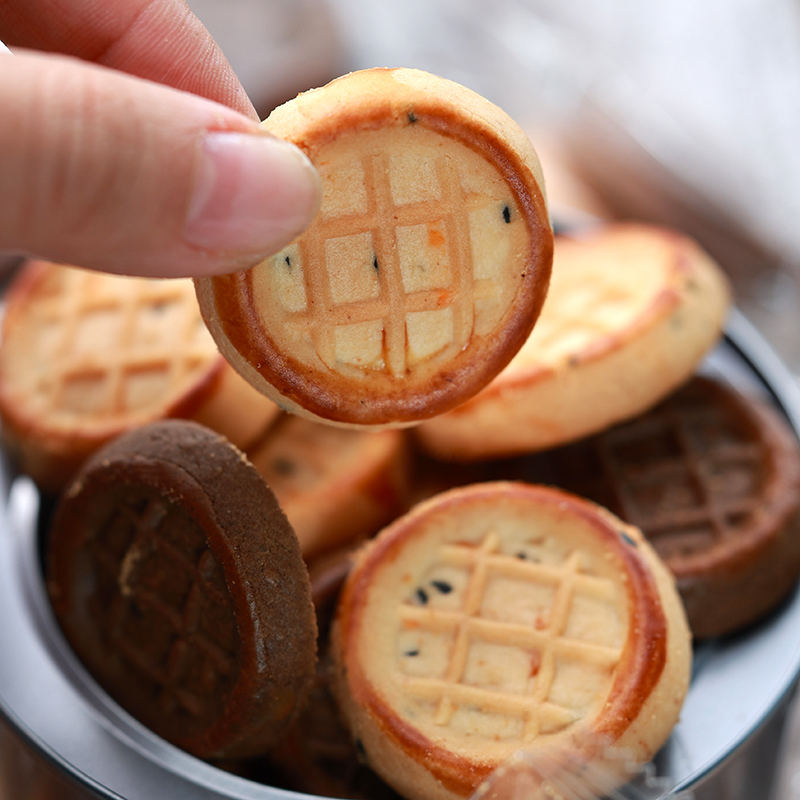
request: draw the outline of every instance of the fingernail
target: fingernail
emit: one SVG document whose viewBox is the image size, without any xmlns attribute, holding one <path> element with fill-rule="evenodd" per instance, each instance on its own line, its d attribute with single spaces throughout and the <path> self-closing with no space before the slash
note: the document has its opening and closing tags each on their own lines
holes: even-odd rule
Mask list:
<svg viewBox="0 0 800 800">
<path fill-rule="evenodd" d="M 232 132 L 212 132 L 205 136 L 200 149 L 193 193 L 184 230 L 184 240 L 190 245 L 215 251 L 268 254 L 277 251 L 301 233 L 312 219 L 319 205 L 320 191 L 318 175 L 306 156 L 293 145 L 265 134 L 248 134 Z"/>
</svg>

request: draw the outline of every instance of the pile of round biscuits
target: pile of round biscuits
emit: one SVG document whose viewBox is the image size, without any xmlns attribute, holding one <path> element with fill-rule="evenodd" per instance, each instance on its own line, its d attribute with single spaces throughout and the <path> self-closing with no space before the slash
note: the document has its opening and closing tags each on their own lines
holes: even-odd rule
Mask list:
<svg viewBox="0 0 800 800">
<path fill-rule="evenodd" d="M 301 239 L 248 272 L 192 282 L 122 278 L 29 261 L 7 293 L 0 361 L 0 412 L 6 449 L 46 493 L 61 495 L 49 533 L 47 583 L 57 618 L 72 648 L 112 697 L 157 733 L 189 751 L 254 779 L 325 797 L 467 798 L 515 753 L 598 764 L 625 782 L 609 753 L 623 751 L 635 764 L 650 761 L 677 721 L 690 678 L 691 640 L 738 632 L 775 609 L 800 575 L 800 456 L 794 434 L 773 408 L 697 371 L 720 338 L 732 296 L 722 270 L 690 238 L 643 223 L 610 223 L 552 238 L 539 163 L 527 139 L 501 111 L 462 87 L 414 70 L 368 70 L 301 96 L 275 111 L 264 127 L 302 146 L 322 172 L 324 196 L 319 217 Z"/>
</svg>

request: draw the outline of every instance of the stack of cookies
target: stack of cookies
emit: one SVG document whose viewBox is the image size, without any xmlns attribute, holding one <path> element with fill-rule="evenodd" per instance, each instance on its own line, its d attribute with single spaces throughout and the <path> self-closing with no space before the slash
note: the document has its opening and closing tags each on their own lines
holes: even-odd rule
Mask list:
<svg viewBox="0 0 800 800">
<path fill-rule="evenodd" d="M 800 574 L 799 508 L 800 462 L 795 434 L 766 398 L 746 396 L 718 376 L 697 374 L 703 360 L 719 339 L 731 296 L 723 273 L 693 241 L 673 231 L 642 224 L 604 224 L 577 236 L 556 238 L 553 282 L 538 325 L 511 364 L 482 392 L 452 412 L 418 426 L 414 433 L 418 447 L 433 460 L 435 470 L 450 461 L 469 465 L 471 480 L 516 479 L 557 485 L 598 502 L 642 530 L 675 575 L 696 639 L 732 634 L 763 617 L 787 595 Z"/>
<path fill-rule="evenodd" d="M 773 408 L 700 371 L 721 336 L 732 297 L 723 272 L 697 244 L 679 233 L 650 225 L 609 223 L 553 238 L 538 158 L 524 134 L 502 111 L 465 88 L 415 70 L 366 70 L 303 95 L 272 113 L 265 128 L 302 146 L 322 174 L 323 199 L 319 215 L 303 237 L 249 271 L 191 282 L 116 278 L 39 262 L 28 263 L 8 293 L 0 358 L 0 415 L 7 449 L 45 492 L 60 493 L 47 544 L 47 582 L 55 613 L 74 651 L 113 698 L 158 734 L 201 758 L 286 789 L 341 798 L 428 800 L 464 799 L 518 753 L 552 762 L 600 769 L 609 788 L 626 782 L 618 754 L 640 765 L 651 760 L 675 726 L 691 680 L 692 640 L 734 634 L 773 611 L 800 576 L 800 457 L 793 432 Z M 532 796 L 553 796 L 544 776 Z"/>
</svg>

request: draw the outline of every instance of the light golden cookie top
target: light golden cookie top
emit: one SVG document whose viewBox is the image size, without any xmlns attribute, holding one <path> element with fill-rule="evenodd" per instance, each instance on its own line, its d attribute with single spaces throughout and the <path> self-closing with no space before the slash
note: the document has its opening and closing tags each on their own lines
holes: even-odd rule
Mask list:
<svg viewBox="0 0 800 800">
<path fill-rule="evenodd" d="M 210 380 L 209 370 L 220 371 L 224 366 L 199 314 L 191 280 L 165 281 L 120 277 L 42 262 L 30 262 L 14 285 L 7 299 L 0 364 L 0 405 L 11 423 L 23 428 L 32 425 L 57 433 L 118 431 L 121 427 L 147 421 L 174 408 L 200 380 Z"/>
<path fill-rule="evenodd" d="M 635 758 L 649 759 L 674 724 L 688 684 L 690 656 L 688 631 L 671 578 L 638 532 L 592 504 L 553 489 L 498 482 L 452 491 L 420 506 L 381 534 L 356 562 L 339 603 L 336 637 L 339 691 L 347 715 L 376 770 L 391 750 L 417 754 L 437 781 L 460 796 L 522 746 L 579 748 L 591 741 L 624 742 L 636 748 Z"/>
<path fill-rule="evenodd" d="M 270 131 L 301 146 L 320 172 L 324 194 L 320 211 L 308 230 L 293 244 L 249 271 L 195 282 L 205 319 L 225 356 L 258 388 L 293 412 L 339 424 L 403 425 L 448 410 L 477 392 L 511 359 L 529 333 L 543 301 L 550 275 L 552 240 L 538 158 L 523 132 L 497 107 L 458 84 L 415 70 L 369 70 L 350 74 L 275 109 L 263 125 Z"/>
<path fill-rule="evenodd" d="M 710 281 L 704 273 L 714 270 L 714 305 L 715 319 L 722 315 L 728 301 L 724 281 L 716 275 L 716 267 L 709 266 L 691 251 L 685 238 L 648 226 L 618 224 L 592 232 L 584 237 L 558 239 L 558 269 L 554 270 L 549 295 L 537 326 L 512 362 L 512 369 L 553 370 L 596 359 L 621 346 L 680 307 L 685 293 L 701 292 Z M 713 335 L 718 336 L 718 327 L 713 327 Z"/>
<path fill-rule="evenodd" d="M 720 338 L 732 295 L 724 271 L 690 238 L 667 228 L 635 223 L 611 223 L 556 239 L 553 275 L 546 302 L 535 328 L 515 357 L 488 387 L 453 411 L 426 423 L 417 430 L 426 448 L 445 459 L 472 460 L 535 451 L 573 441 L 644 411 L 686 381 Z"/>
<path fill-rule="evenodd" d="M 58 492 L 89 454 L 104 442 L 133 427 L 167 417 L 188 417 L 216 429 L 242 449 L 255 439 L 279 411 L 275 405 L 245 382 L 221 356 L 200 315 L 192 282 L 187 279 L 171 281 L 110 275 L 43 261 L 27 261 L 15 275 L 6 294 L 0 351 L 0 413 L 3 442 L 19 467 L 47 491 Z"/>
</svg>

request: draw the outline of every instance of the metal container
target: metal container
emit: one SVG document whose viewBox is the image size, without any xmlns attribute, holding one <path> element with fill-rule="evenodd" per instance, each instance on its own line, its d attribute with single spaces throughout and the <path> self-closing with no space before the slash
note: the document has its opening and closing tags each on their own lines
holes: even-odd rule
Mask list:
<svg viewBox="0 0 800 800">
<path fill-rule="evenodd" d="M 155 736 L 107 697 L 82 667 L 64 641 L 51 614 L 43 585 L 37 523 L 39 497 L 28 479 L 15 477 L 6 463 L 0 470 L 0 723 L 0 800 L 80 800 L 97 797 L 130 800 L 298 800 L 302 795 L 251 782 L 197 760 Z M 659 773 L 669 777 L 677 789 L 691 789 L 697 800 L 749 800 L 768 797 L 781 728 L 800 670 L 800 592 L 796 592 L 767 621 L 729 639 L 704 643 L 696 648 L 694 674 L 681 719 L 656 761 Z M 800 432 L 800 388 L 763 339 L 741 315 L 734 312 L 724 340 L 704 363 L 702 371 L 724 376 L 742 388 L 768 396 L 783 410 L 796 432 Z"/>
</svg>

